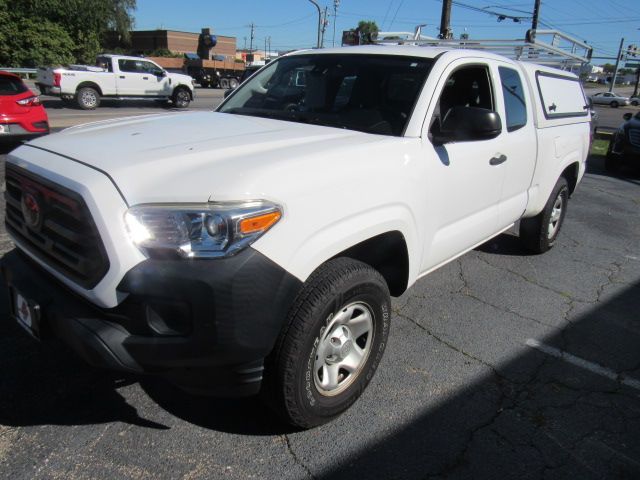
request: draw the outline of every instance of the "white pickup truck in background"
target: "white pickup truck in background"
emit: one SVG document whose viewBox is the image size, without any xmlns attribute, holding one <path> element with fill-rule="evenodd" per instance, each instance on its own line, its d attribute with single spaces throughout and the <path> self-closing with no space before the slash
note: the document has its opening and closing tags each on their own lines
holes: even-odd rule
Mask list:
<svg viewBox="0 0 640 480">
<path fill-rule="evenodd" d="M 90 110 L 98 107 L 102 98 L 111 98 L 120 100 L 143 99 L 165 100 L 170 101 L 178 108 L 186 108 L 193 99 L 194 90 L 191 76 L 168 72 L 153 62 L 144 58 L 113 55 L 100 55 L 96 61 L 96 66 L 71 65 L 67 68 L 42 68 L 38 70 L 36 84 L 42 94 L 59 96 L 66 102 L 75 102 L 81 109 Z"/>
</svg>

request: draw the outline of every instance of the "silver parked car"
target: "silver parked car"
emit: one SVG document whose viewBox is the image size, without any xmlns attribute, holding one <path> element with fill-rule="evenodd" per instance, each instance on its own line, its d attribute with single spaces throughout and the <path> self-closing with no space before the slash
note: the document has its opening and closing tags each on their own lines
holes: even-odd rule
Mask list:
<svg viewBox="0 0 640 480">
<path fill-rule="evenodd" d="M 616 108 L 621 105 L 626 106 L 630 105 L 630 98 L 619 95 L 612 92 L 601 92 L 590 96 L 594 104 L 602 104 L 609 105 L 614 108 Z"/>
<path fill-rule="evenodd" d="M 636 106 L 640 105 L 640 96 L 631 96 L 630 98 L 630 102 L 632 106 Z"/>
</svg>

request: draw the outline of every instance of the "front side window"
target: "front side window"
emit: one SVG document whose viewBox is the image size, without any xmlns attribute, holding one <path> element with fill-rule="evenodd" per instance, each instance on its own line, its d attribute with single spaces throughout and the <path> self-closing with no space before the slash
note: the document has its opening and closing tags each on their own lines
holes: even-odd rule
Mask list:
<svg viewBox="0 0 640 480">
<path fill-rule="evenodd" d="M 430 124 L 430 135 L 437 135 L 440 131 L 442 123 L 451 109 L 455 107 L 471 107 L 482 108 L 488 110 L 495 110 L 493 95 L 488 65 L 471 65 L 462 67 L 454 71 L 448 79 L 441 93 L 432 118 Z"/>
<path fill-rule="evenodd" d="M 147 61 L 127 59 L 120 59 L 118 60 L 120 71 L 124 72 L 137 73 L 145 73 L 156 74 L 160 72 L 159 67 L 152 63 Z"/>
<path fill-rule="evenodd" d="M 382 55 L 311 54 L 285 57 L 269 65 L 242 86 L 219 107 L 218 111 L 224 113 L 266 117 L 281 120 L 322 125 L 385 135 L 402 136 L 432 64 L 432 58 L 406 57 Z"/>
<path fill-rule="evenodd" d="M 507 131 L 512 132 L 526 125 L 527 121 L 527 116 L 525 98 L 522 82 L 519 73 L 513 69 L 505 67 L 499 67 L 499 73 L 502 85 L 506 116 Z"/>
</svg>

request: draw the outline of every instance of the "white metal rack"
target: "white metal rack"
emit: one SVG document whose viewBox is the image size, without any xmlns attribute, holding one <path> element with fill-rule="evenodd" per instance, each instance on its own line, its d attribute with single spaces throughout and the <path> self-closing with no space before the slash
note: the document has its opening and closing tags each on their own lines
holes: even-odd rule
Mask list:
<svg viewBox="0 0 640 480">
<path fill-rule="evenodd" d="M 471 39 L 425 39 L 417 28 L 414 34 L 406 32 L 395 32 L 394 36 L 387 34 L 374 39 L 373 43 L 384 45 L 410 45 L 433 46 L 449 48 L 473 49 L 490 51 L 515 60 L 531 62 L 568 70 L 579 68 L 590 63 L 593 49 L 588 44 L 556 30 L 529 30 L 524 40 L 510 40 L 488 39 L 481 40 Z"/>
</svg>

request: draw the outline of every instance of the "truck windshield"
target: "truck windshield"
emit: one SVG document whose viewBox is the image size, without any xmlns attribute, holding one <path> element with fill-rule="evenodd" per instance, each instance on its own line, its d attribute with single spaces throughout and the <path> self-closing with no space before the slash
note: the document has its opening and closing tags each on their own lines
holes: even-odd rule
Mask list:
<svg viewBox="0 0 640 480">
<path fill-rule="evenodd" d="M 345 54 L 309 54 L 280 58 L 244 84 L 218 108 L 218 112 L 264 117 L 287 121 L 315 124 L 385 135 L 398 136 L 402 135 L 432 64 L 432 59 L 427 58 L 384 55 Z"/>
</svg>

